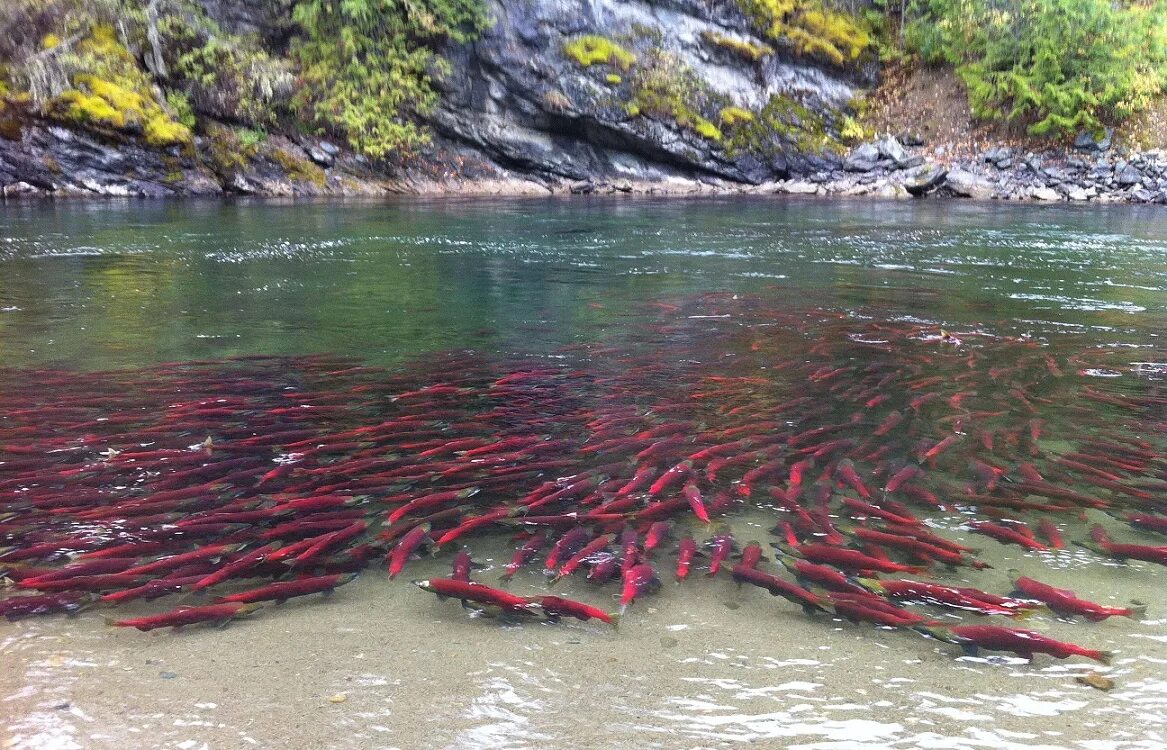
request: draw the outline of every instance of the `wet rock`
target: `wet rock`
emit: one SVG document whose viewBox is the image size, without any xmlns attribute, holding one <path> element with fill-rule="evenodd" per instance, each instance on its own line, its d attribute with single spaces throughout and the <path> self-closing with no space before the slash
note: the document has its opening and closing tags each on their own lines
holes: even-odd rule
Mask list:
<svg viewBox="0 0 1167 750">
<path fill-rule="evenodd" d="M 1073 186 L 1067 191 L 1066 196 L 1070 201 L 1087 201 L 1090 197 L 1086 190 L 1078 186 Z"/>
<path fill-rule="evenodd" d="M 983 162 L 991 164 L 999 169 L 1007 169 L 1013 165 L 1013 149 L 1004 146 L 991 149 L 983 153 L 981 157 Z"/>
<path fill-rule="evenodd" d="M 993 197 L 994 191 L 993 183 L 985 177 L 963 169 L 958 168 L 949 171 L 944 186 L 955 195 L 981 200 Z"/>
<path fill-rule="evenodd" d="M 948 175 L 947 170 L 933 166 L 922 171 L 903 186 L 909 196 L 922 197 L 935 190 L 944 183 Z"/>
<path fill-rule="evenodd" d="M 1042 201 L 1059 201 L 1063 198 L 1058 191 L 1052 188 L 1051 187 L 1034 187 L 1030 189 L 1028 194 L 1033 200 Z"/>
</svg>

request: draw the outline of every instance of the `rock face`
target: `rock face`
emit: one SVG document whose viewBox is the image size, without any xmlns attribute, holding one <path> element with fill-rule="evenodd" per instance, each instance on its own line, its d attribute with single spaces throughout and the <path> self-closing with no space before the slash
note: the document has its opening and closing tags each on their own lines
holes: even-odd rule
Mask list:
<svg viewBox="0 0 1167 750">
<path fill-rule="evenodd" d="M 712 4 L 702 0 L 593 0 L 589 2 L 492 0 L 489 10 L 496 23 L 475 43 L 446 50 L 455 72 L 440 82 L 443 99 L 429 120 L 441 147 L 513 171 L 549 180 L 656 180 L 673 176 L 718 178 L 752 184 L 809 170 L 816 154 L 798 142 L 803 133 L 796 125 L 759 149 L 727 149 L 726 136 L 705 137 L 668 114 L 635 111 L 639 71 L 653 65 L 661 76 L 687 77 L 699 85 L 690 95 L 756 113 L 773 100 L 785 99 L 810 112 L 819 128 L 848 106 L 864 78 L 784 55 L 780 49 L 751 62 L 732 50 L 734 44 L 761 50 L 774 44 L 758 37 L 732 2 Z M 626 48 L 637 60 L 628 67 L 602 63 L 585 66 L 565 52 L 568 43 L 595 35 Z M 725 129 L 716 109 L 700 113 L 712 124 Z"/>
</svg>

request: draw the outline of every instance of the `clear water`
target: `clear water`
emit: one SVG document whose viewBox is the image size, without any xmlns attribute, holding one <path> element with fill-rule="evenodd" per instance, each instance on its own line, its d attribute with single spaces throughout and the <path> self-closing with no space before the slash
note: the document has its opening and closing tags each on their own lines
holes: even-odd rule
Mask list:
<svg viewBox="0 0 1167 750">
<path fill-rule="evenodd" d="M 1167 216 L 1157 209 L 1001 206 L 992 204 L 677 200 L 470 201 L 295 204 L 251 202 L 9 204 L 0 210 L 0 382 L 31 387 L 46 369 L 145 384 L 158 363 L 204 361 L 256 354 L 335 355 L 397 373 L 404 364 L 423 381 L 428 363 L 459 356 L 497 363 L 578 361 L 576 352 L 617 351 L 621 358 L 594 365 L 603 376 L 620 378 L 622 362 L 669 364 L 678 375 L 734 332 L 735 296 L 767 311 L 842 323 L 811 326 L 816 335 L 872 323 L 1031 340 L 1083 381 L 1110 394 L 1161 396 L 1167 356 Z M 961 570 L 948 580 L 1004 594 L 1011 566 L 1103 604 L 1147 601 L 1146 618 L 1067 622 L 1039 612 L 1022 626 L 1116 652 L 1113 691 L 1099 692 L 1072 679 L 1100 667 L 1084 660 L 1026 662 L 1004 654 L 969 657 L 916 635 L 806 616 L 780 599 L 702 575 L 634 605 L 618 632 L 590 623 L 500 626 L 375 573 L 325 599 L 312 598 L 226 628 L 147 633 L 105 629 L 97 612 L 0 624 L 0 725 L 10 747 L 590 747 L 986 747 L 1167 748 L 1167 610 L 1161 566 L 1104 561 L 1083 549 L 1030 553 L 967 533 L 957 517 L 938 515 L 932 522 L 953 538 L 980 548 L 990 570 Z M 1149 479 L 1162 478 L 1165 410 L 1151 405 L 1133 420 L 1093 403 L 1087 420 L 1055 391 L 1038 391 L 1044 450 L 1054 454 L 1100 424 L 1156 446 Z M 512 548 L 496 533 L 474 542 L 483 580 L 492 580 Z M 738 539 L 769 538 L 770 510 L 761 505 L 732 517 Z M 560 593 L 603 604 L 613 592 L 570 579 Z M 1090 512 L 1130 541 L 1161 545 L 1163 539 Z M 415 561 L 408 577 L 446 575 L 448 558 Z M 894 362 L 897 353 L 863 353 L 863 341 L 838 355 Z M 526 594 L 543 590 L 534 573 L 515 585 Z"/>
</svg>

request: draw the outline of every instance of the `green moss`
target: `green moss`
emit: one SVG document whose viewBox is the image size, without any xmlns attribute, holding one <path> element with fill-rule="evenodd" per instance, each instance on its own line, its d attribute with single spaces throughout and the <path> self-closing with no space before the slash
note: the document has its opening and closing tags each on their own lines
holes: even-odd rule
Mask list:
<svg viewBox="0 0 1167 750">
<path fill-rule="evenodd" d="M 842 147 L 830 136 L 827 122 L 820 116 L 792 98 L 781 95 L 773 95 L 761 110 L 753 113 L 751 119 L 738 121 L 726 141 L 726 151 L 731 157 L 742 152 L 768 156 L 777 155 L 792 147 L 804 153 L 820 153 L 827 150 L 837 150 Z"/>
<path fill-rule="evenodd" d="M 630 116 L 649 116 L 671 121 L 707 139 L 720 142 L 723 136 L 719 128 L 705 116 L 704 112 L 716 112 L 728 102 L 713 92 L 692 70 L 673 55 L 658 49 L 652 51 L 636 69 L 631 82 L 632 99 L 625 107 Z"/>
<path fill-rule="evenodd" d="M 589 67 L 596 64 L 609 64 L 626 71 L 636 63 L 636 56 L 615 42 L 605 37 L 596 35 L 585 35 L 564 44 L 564 53 L 583 67 Z"/>
<path fill-rule="evenodd" d="M 620 75 L 613 73 L 607 75 L 605 79 L 608 83 L 613 85 L 617 85 L 621 84 L 623 79 Z"/>
<path fill-rule="evenodd" d="M 720 119 L 723 124 L 730 127 L 744 123 L 753 122 L 756 118 L 753 112 L 736 106 L 729 106 L 722 109 L 720 113 Z"/>
<path fill-rule="evenodd" d="M 772 40 L 789 42 L 799 54 L 827 60 L 838 66 L 856 60 L 873 42 L 865 21 L 860 17 L 825 7 L 822 0 L 736 0 L 743 13 L 752 20 L 756 27 Z"/>
<path fill-rule="evenodd" d="M 171 119 L 163 111 L 159 110 L 147 120 L 144 131 L 146 141 L 149 145 L 160 148 L 191 143 L 192 138 L 191 131 L 184 125 Z"/>
<path fill-rule="evenodd" d="M 774 52 L 773 48 L 767 45 L 761 45 L 715 32 L 703 31 L 701 36 L 708 44 L 727 50 L 735 55 L 751 62 L 757 62 Z"/>
</svg>

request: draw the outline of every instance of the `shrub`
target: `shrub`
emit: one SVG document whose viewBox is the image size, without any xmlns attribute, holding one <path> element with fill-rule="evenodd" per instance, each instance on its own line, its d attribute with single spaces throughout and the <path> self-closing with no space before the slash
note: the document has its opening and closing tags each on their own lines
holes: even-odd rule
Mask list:
<svg viewBox="0 0 1167 750">
<path fill-rule="evenodd" d="M 565 54 L 582 66 L 587 67 L 597 64 L 605 64 L 612 65 L 626 71 L 636 62 L 636 56 L 618 44 L 605 37 L 596 35 L 585 35 L 564 44 L 564 50 Z"/>
<path fill-rule="evenodd" d="M 984 119 L 1021 120 L 1033 135 L 1065 134 L 1081 128 L 1099 129 L 1104 120 L 1121 120 L 1147 107 L 1167 82 L 1167 4 L 1155 2 L 1149 4 L 1113 3 L 1109 0 L 1027 0 L 1005 3 L 995 0 L 918 0 L 913 9 L 915 16 L 905 29 L 906 43 L 928 61 L 943 61 L 954 65 L 966 84 L 973 114 Z"/>
</svg>

